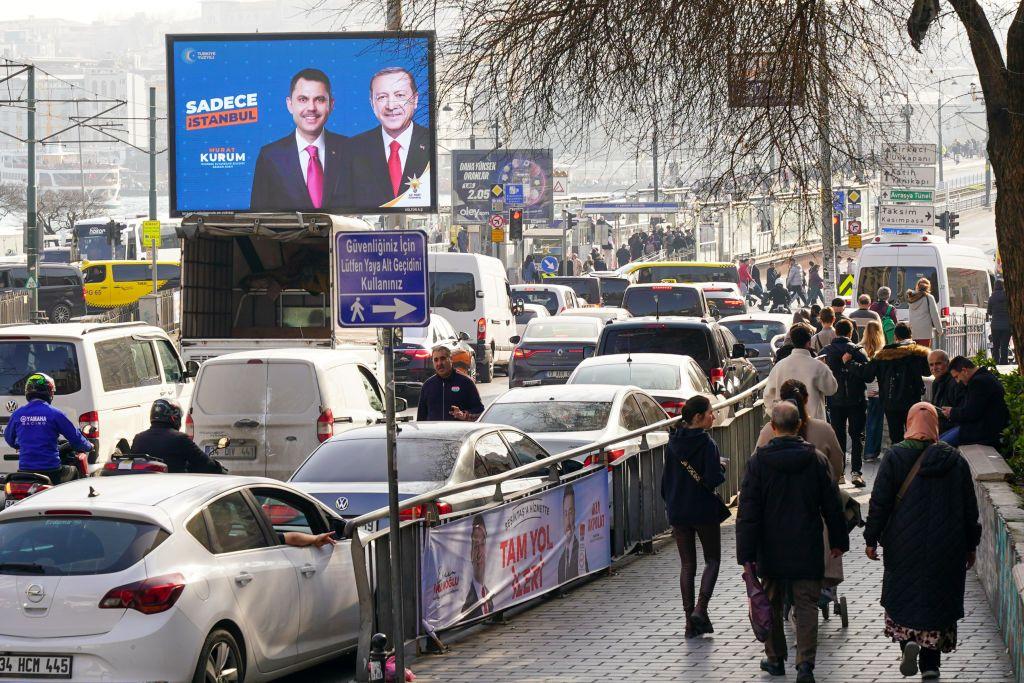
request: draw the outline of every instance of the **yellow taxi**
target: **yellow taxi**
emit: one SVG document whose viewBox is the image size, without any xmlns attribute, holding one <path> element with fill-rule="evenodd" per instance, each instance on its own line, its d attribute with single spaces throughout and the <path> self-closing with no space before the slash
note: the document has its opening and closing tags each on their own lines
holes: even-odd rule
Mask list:
<svg viewBox="0 0 1024 683">
<path fill-rule="evenodd" d="M 144 295 L 152 293 L 152 262 L 141 260 L 83 261 L 82 269 L 86 303 L 91 310 L 116 308 L 134 303 Z M 180 261 L 157 261 L 157 283 L 159 291 L 180 287 Z"/>
<path fill-rule="evenodd" d="M 665 282 L 674 283 L 732 283 L 738 285 L 739 281 L 737 267 L 734 263 L 721 262 L 668 261 L 657 261 L 653 262 L 641 262 L 627 264 L 620 273 L 627 278 L 631 284 L 641 284 Z"/>
</svg>

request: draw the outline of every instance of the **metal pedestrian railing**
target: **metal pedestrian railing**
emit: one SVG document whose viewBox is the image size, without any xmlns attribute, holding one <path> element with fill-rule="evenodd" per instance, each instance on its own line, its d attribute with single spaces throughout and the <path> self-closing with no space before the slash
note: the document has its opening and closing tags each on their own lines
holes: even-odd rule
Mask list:
<svg viewBox="0 0 1024 683">
<path fill-rule="evenodd" d="M 938 338 L 936 347 L 946 351 L 950 357 L 961 355 L 970 357 L 989 348 L 987 317 L 986 310 L 978 307 L 966 307 L 964 311 L 953 314 L 942 335 Z"/>
<path fill-rule="evenodd" d="M 679 423 L 681 418 L 669 418 L 611 439 L 591 443 L 500 474 L 442 488 L 400 501 L 401 510 L 416 508 L 425 511 L 424 517 L 401 523 L 399 533 L 402 568 L 402 623 L 407 645 L 414 644 L 419 652 L 428 646 L 443 647 L 438 632 L 426 627 L 420 591 L 423 579 L 423 552 L 430 529 L 465 520 L 484 511 L 493 511 L 549 489 L 590 476 L 607 469 L 609 480 L 611 558 L 613 562 L 631 553 L 649 551 L 656 537 L 670 529 L 660 491 L 668 431 Z M 377 523 L 388 518 L 389 510 L 385 507 L 347 521 L 344 534 L 349 537 L 360 607 L 360 633 L 357 657 L 357 680 L 366 680 L 371 635 L 377 632 L 392 633 L 393 606 L 391 602 L 390 547 L 393 537 L 390 529 L 376 529 Z M 716 411 L 732 407 L 733 415 L 711 430 L 723 456 L 727 458 L 726 479 L 720 491 L 727 502 L 737 495 L 742 477 L 765 420 L 762 399 L 766 379 L 744 393 L 715 404 Z M 492 488 L 491 502 L 481 507 L 439 516 L 438 501 L 467 491 Z M 544 477 L 536 486 L 511 492 L 502 491 L 503 483 L 531 474 Z M 613 459 L 609 454 L 616 445 L 640 439 L 637 451 Z M 587 456 L 590 464 L 568 474 L 561 474 L 560 464 Z M 479 622 L 487 615 L 477 615 L 442 629 L 446 631 Z"/>
<path fill-rule="evenodd" d="M 27 323 L 32 322 L 32 313 L 30 305 L 28 291 L 19 289 L 0 293 L 0 324 L 6 324 Z"/>
</svg>

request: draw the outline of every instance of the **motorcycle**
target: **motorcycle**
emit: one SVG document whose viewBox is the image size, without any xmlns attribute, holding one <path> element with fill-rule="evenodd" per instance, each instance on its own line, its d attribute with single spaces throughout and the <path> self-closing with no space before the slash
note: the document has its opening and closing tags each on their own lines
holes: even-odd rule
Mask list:
<svg viewBox="0 0 1024 683">
<path fill-rule="evenodd" d="M 121 476 L 131 474 L 156 474 L 168 472 L 168 466 L 164 460 L 147 454 L 135 454 L 130 452 L 131 448 L 127 441 L 122 438 L 117 443 L 110 459 L 97 474 L 102 477 L 111 476 Z M 212 454 L 225 448 L 230 444 L 230 438 L 222 437 L 218 442 L 215 449 L 211 450 L 210 455 L 213 465 L 209 471 L 202 473 L 217 474 L 226 474 L 228 471 Z"/>
<path fill-rule="evenodd" d="M 4 499 L 3 508 L 5 509 L 30 496 L 55 486 L 49 476 L 32 472 L 17 471 L 4 476 Z M 89 476 L 87 453 L 76 452 L 72 445 L 62 437 L 58 439 L 58 452 L 62 467 L 68 475 L 64 481 L 71 481 Z M 82 430 L 82 434 L 88 439 L 94 438 L 95 428 L 88 426 Z"/>
</svg>

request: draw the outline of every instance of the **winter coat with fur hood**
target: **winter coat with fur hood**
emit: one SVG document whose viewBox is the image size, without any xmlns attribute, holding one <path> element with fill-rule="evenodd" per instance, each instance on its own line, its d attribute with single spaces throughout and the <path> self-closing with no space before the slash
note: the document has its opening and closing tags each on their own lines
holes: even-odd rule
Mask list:
<svg viewBox="0 0 1024 683">
<path fill-rule="evenodd" d="M 931 349 L 908 339 L 884 346 L 867 364 L 852 360 L 848 363 L 851 372 L 857 373 L 866 383 L 877 379 L 880 399 L 884 410 L 889 411 L 908 410 L 914 404 L 922 400 L 924 393 L 923 377 L 931 375 L 927 360 Z"/>
</svg>

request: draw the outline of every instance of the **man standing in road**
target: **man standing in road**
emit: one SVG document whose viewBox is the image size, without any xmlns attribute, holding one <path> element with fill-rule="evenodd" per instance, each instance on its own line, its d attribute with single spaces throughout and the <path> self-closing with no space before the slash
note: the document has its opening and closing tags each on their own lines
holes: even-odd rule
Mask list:
<svg viewBox="0 0 1024 683">
<path fill-rule="evenodd" d="M 449 421 L 453 420 L 473 421 L 483 412 L 484 408 L 476 386 L 470 378 L 454 371 L 451 358 L 452 351 L 448 346 L 441 345 L 434 347 L 432 353 L 432 360 L 436 375 L 423 382 L 417 413 L 417 421 Z"/>
<path fill-rule="evenodd" d="M 761 669 L 774 676 L 785 676 L 784 663 L 787 656 L 787 646 L 783 626 L 783 606 L 786 593 L 791 594 L 796 626 L 796 649 L 797 683 L 813 683 L 817 643 L 818 607 L 824 576 L 824 530 L 827 529 L 830 555 L 836 559 L 849 549 L 849 537 L 837 486 L 826 457 L 798 435 L 801 421 L 799 409 L 791 401 L 781 401 L 772 409 L 771 424 L 775 438 L 757 450 L 749 461 L 742 481 L 736 527 L 737 559 L 739 564 L 749 566 L 762 580 L 771 605 L 772 629 L 765 643 L 766 658 L 761 661 Z"/>
<path fill-rule="evenodd" d="M 1008 302 L 1003 281 L 1000 277 L 995 282 L 987 306 L 987 314 L 991 320 L 992 355 L 997 365 L 1008 365 L 1009 347 L 1011 336 L 1011 329 L 1008 310 Z"/>
</svg>

